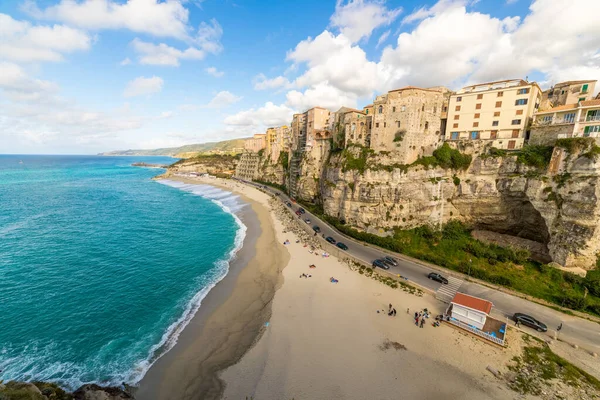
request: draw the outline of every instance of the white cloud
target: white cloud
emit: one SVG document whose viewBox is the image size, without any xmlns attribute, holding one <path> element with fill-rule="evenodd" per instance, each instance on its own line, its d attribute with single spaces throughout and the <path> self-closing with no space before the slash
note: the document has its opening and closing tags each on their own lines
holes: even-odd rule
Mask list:
<svg viewBox="0 0 600 400">
<path fill-rule="evenodd" d="M 126 58 L 124 59 L 120 62 L 121 67 L 122 66 L 126 66 L 131 64 L 133 62 L 128 58 Z"/>
<path fill-rule="evenodd" d="M 152 78 L 139 77 L 129 82 L 126 87 L 123 93 L 123 97 L 133 97 L 143 95 L 148 95 L 160 92 L 163 88 L 164 82 L 162 78 L 156 76 L 150 77 Z"/>
<path fill-rule="evenodd" d="M 224 76 L 224 72 L 220 71 L 215 67 L 209 67 L 204 70 L 208 73 L 208 74 L 214 77 L 219 78 L 223 76 Z"/>
<path fill-rule="evenodd" d="M 391 10 L 386 7 L 385 0 L 349 0 L 346 4 L 341 0 L 337 0 L 335 13 L 330 17 L 331 26 L 339 28 L 340 32 L 347 37 L 353 42 L 357 42 L 364 38 L 368 39 L 373 31 L 379 27 L 384 26 L 389 26 L 398 16 L 402 12 L 401 8 Z"/>
<path fill-rule="evenodd" d="M 243 98 L 235 95 L 228 91 L 222 91 L 217 93 L 206 106 L 208 108 L 223 108 L 238 102 Z"/>
<path fill-rule="evenodd" d="M 379 38 L 376 45 L 376 48 L 379 48 L 388 38 L 391 33 L 391 30 L 388 30 L 384 32 Z"/>
<path fill-rule="evenodd" d="M 183 51 L 167 45 L 163 43 L 156 45 L 152 43 L 145 42 L 135 37 L 131 44 L 138 55 L 140 64 L 147 65 L 176 66 L 180 66 L 180 60 L 200 60 L 204 58 L 205 54 L 204 52 L 194 47 L 190 47 Z"/>
<path fill-rule="evenodd" d="M 469 4 L 469 0 L 439 0 L 436 4 L 429 8 L 425 7 L 422 7 L 405 17 L 402 21 L 402 23 L 409 23 L 422 20 L 429 17 L 445 12 L 454 8 L 462 8 Z M 471 1 L 476 3 L 478 1 Z"/>
<path fill-rule="evenodd" d="M 208 53 L 216 54 L 223 50 L 220 41 L 223 33 L 223 29 L 216 20 L 217 19 L 212 19 L 208 25 L 206 22 L 201 22 L 201 23 L 198 29 L 196 41 L 201 49 Z"/>
<path fill-rule="evenodd" d="M 124 2 L 119 2 L 112 0 L 85 0 L 81 1 L 69 0 L 61 0 L 58 4 L 50 6 L 44 9 L 40 9 L 35 1 L 29 0 L 22 8 L 36 18 L 43 19 L 61 21 L 70 25 L 92 30 L 111 29 L 126 29 L 136 32 L 149 34 L 160 37 L 171 37 L 179 39 L 185 39 L 189 37 L 189 31 L 188 22 L 189 12 L 183 5 L 183 1 L 175 0 L 164 1 L 156 0 L 128 0 Z"/>
<path fill-rule="evenodd" d="M 276 105 L 271 102 L 267 102 L 264 106 L 257 109 L 253 108 L 229 116 L 225 118 L 224 122 L 226 125 L 239 126 L 246 126 L 257 130 L 261 128 L 284 125 L 285 124 L 290 124 L 294 110 L 284 105 Z"/>
<path fill-rule="evenodd" d="M 286 104 L 296 109 L 302 110 L 306 110 L 316 106 L 327 108 L 331 110 L 335 110 L 342 106 L 356 107 L 358 98 L 355 94 L 343 91 L 331 85 L 326 82 L 322 82 L 302 92 L 294 90 L 287 93 L 286 98 Z"/>
<path fill-rule="evenodd" d="M 277 77 L 272 79 L 269 79 L 262 73 L 258 75 L 253 79 L 254 89 L 257 90 L 265 90 L 276 89 L 284 87 L 289 87 L 291 84 L 288 79 L 282 76 Z"/>
<path fill-rule="evenodd" d="M 63 54 L 78 51 L 88 50 L 91 45 L 91 39 L 87 34 L 79 30 L 62 25 L 44 26 L 31 24 L 25 21 L 17 21 L 8 15 L 0 13 L 0 58 L 18 62 L 29 62 L 48 61 L 55 62 L 64 60 Z"/>
<path fill-rule="evenodd" d="M 46 96 L 50 95 L 58 90 L 58 86 L 52 82 L 30 78 L 24 70 L 18 65 L 13 63 L 0 61 L 0 89 L 2 89 L 5 95 L 14 101 L 28 101 L 39 100 Z"/>
</svg>

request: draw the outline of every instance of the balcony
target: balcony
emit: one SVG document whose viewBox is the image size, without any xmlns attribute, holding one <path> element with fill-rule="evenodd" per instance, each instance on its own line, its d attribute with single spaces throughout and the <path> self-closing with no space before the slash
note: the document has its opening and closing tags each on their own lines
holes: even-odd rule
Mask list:
<svg viewBox="0 0 600 400">
<path fill-rule="evenodd" d="M 600 115 L 595 115 L 597 116 L 588 116 L 584 118 L 582 118 L 580 122 L 593 122 L 600 121 Z"/>
</svg>

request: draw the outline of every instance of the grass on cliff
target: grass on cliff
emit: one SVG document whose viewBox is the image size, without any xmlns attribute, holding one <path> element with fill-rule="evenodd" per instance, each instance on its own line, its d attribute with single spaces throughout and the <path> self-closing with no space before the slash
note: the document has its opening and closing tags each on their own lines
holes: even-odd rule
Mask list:
<svg viewBox="0 0 600 400">
<path fill-rule="evenodd" d="M 241 154 L 231 155 L 205 154 L 200 154 L 193 157 L 181 159 L 170 165 L 175 166 L 183 164 L 200 164 L 204 163 L 225 162 L 231 162 L 239 160 L 241 158 Z"/>
<path fill-rule="evenodd" d="M 525 145 L 518 153 L 517 162 L 523 164 L 535 167 L 539 169 L 546 169 L 550 162 L 552 156 L 553 150 L 553 146 L 531 145 Z"/>
<path fill-rule="evenodd" d="M 449 221 L 440 232 L 426 226 L 405 230 L 397 229 L 391 237 L 383 237 L 357 230 L 332 217 L 323 214 L 323 210 L 316 206 L 304 205 L 309 209 L 348 236 L 399 253 L 459 272 L 484 281 L 509 288 L 522 293 L 569 309 L 581 311 L 600 316 L 600 270 L 590 271 L 585 278 L 530 260 L 527 250 L 507 248 L 491 244 L 486 244 L 473 238 L 468 227 L 457 221 Z"/>
</svg>

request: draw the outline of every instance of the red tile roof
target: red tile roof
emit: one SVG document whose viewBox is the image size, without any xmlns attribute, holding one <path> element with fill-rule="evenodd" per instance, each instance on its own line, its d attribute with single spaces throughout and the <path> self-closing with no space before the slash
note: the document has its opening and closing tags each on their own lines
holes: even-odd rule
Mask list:
<svg viewBox="0 0 600 400">
<path fill-rule="evenodd" d="M 455 297 L 453 298 L 452 303 L 453 303 L 489 314 L 491 311 L 493 304 L 492 302 L 475 297 L 471 296 L 461 293 L 456 293 Z"/>
</svg>

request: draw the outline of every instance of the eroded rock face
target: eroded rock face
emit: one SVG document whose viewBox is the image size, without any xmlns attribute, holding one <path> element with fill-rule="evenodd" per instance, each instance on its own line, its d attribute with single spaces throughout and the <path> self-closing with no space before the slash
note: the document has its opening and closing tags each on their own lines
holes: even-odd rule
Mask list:
<svg viewBox="0 0 600 400">
<path fill-rule="evenodd" d="M 81 387 L 73 393 L 73 400 L 115 400 L 132 399 L 133 397 L 119 388 L 113 387 L 101 387 L 97 385 L 93 384 L 88 384 Z"/>
<path fill-rule="evenodd" d="M 377 161 L 368 165 L 379 165 L 360 173 L 356 170 L 344 170 L 343 155 L 338 153 L 324 158 L 330 161 L 323 165 L 317 157 L 306 156 L 303 162 L 297 197 L 306 201 L 320 200 L 326 214 L 339 218 L 356 227 L 369 232 L 383 234 L 395 227 L 410 228 L 426 224 L 436 226 L 451 219 L 459 219 L 477 228 L 538 242 L 537 250 L 547 249 L 547 258 L 563 266 L 590 269 L 595 265 L 596 255 L 600 250 L 599 232 L 600 218 L 599 193 L 600 162 L 576 152 L 572 154 L 556 148 L 549 173 L 541 172 L 532 167 L 517 163 L 515 156 L 482 158 L 476 155 L 468 170 L 459 172 L 441 169 L 426 169 L 421 166 L 407 168 L 380 167 L 393 165 L 393 160 L 385 160 L 386 154 L 376 154 Z"/>
</svg>

